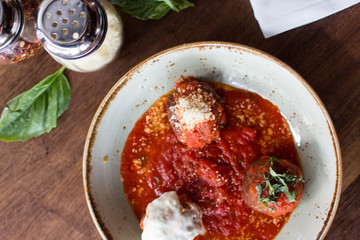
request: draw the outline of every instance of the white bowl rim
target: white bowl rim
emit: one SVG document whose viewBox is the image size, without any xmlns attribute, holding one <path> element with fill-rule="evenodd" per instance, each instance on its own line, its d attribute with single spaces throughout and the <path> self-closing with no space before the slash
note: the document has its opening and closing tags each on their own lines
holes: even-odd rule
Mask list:
<svg viewBox="0 0 360 240">
<path fill-rule="evenodd" d="M 329 114 L 320 98 L 308 83 L 291 67 L 277 58 L 267 53 L 255 48 L 241 44 L 221 41 L 203 41 L 199 42 L 188 43 L 169 48 L 159 52 L 145 59 L 133 67 L 116 82 L 106 95 L 99 106 L 91 122 L 87 135 L 84 147 L 83 158 L 83 182 L 86 201 L 93 221 L 99 233 L 103 239 L 108 239 L 111 235 L 104 224 L 98 212 L 96 204 L 93 200 L 89 178 L 92 166 L 90 164 L 92 155 L 91 152 L 96 136 L 98 126 L 109 105 L 118 92 L 125 86 L 129 78 L 138 71 L 137 70 L 147 63 L 160 56 L 191 48 L 213 47 L 234 48 L 249 52 L 267 59 L 279 65 L 284 68 L 297 78 L 308 91 L 314 99 L 324 115 L 331 135 L 336 158 L 336 177 L 335 192 L 327 215 L 323 222 L 323 226 L 321 230 L 317 235 L 316 240 L 320 240 L 324 239 L 334 219 L 339 202 L 341 193 L 342 179 L 342 162 L 340 146 L 334 126 Z"/>
</svg>

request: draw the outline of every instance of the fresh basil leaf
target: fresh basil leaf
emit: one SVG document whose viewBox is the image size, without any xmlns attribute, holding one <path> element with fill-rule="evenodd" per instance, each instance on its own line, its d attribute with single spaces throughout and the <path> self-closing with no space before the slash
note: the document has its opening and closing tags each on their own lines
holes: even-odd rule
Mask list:
<svg viewBox="0 0 360 240">
<path fill-rule="evenodd" d="M 47 77 L 26 92 L 22 93 L 8 102 L 3 111 L 0 120 L 0 139 L 10 142 L 11 141 L 24 141 L 32 137 L 36 137 L 46 132 L 50 132 L 57 124 L 57 119 L 68 107 L 70 101 L 71 95 L 70 85 L 67 79 L 63 73 L 66 67 L 62 67 L 55 73 Z"/>
<path fill-rule="evenodd" d="M 261 194 L 263 190 L 262 185 L 261 187 L 261 183 L 258 183 L 256 186 L 257 196 L 260 201 L 261 198 Z"/>
<path fill-rule="evenodd" d="M 273 177 L 277 177 L 278 175 L 272 168 L 271 166 L 269 169 L 270 176 L 271 175 Z"/>
<path fill-rule="evenodd" d="M 171 10 L 178 12 L 189 7 L 193 7 L 195 4 L 186 0 L 111 0 L 112 4 L 120 6 L 125 12 L 132 16 L 141 20 L 156 19 L 160 19 L 165 15 Z"/>
<path fill-rule="evenodd" d="M 266 162 L 264 166 L 267 166 L 270 162 L 272 167 L 274 162 L 278 162 L 279 164 L 280 160 L 275 157 L 270 157 L 270 159 Z"/>
<path fill-rule="evenodd" d="M 304 183 L 305 183 L 305 179 L 304 179 L 303 175 L 300 175 L 298 181 L 300 181 Z"/>
<path fill-rule="evenodd" d="M 289 202 L 296 201 L 297 192 L 294 188 L 291 194 L 289 190 L 289 186 L 295 186 L 299 181 L 304 182 L 303 176 L 301 175 L 298 177 L 287 172 L 287 171 L 281 174 L 277 173 L 273 168 L 273 162 L 280 162 L 276 157 L 272 157 L 265 163 L 264 167 L 270 163 L 269 171 L 264 172 L 264 180 L 256 186 L 258 200 L 264 207 L 268 208 L 270 212 L 275 210 L 274 208 L 270 208 L 265 203 L 270 203 L 277 204 L 277 198 L 279 197 L 279 193 L 285 193 Z M 264 198 L 261 194 L 268 188 L 268 197 Z M 261 186 L 265 183 L 265 187 Z"/>
<path fill-rule="evenodd" d="M 289 202 L 294 202 L 296 199 L 297 191 L 294 189 L 292 193 L 291 193 L 288 191 L 283 192 L 285 193 Z"/>
<path fill-rule="evenodd" d="M 266 187 L 270 188 L 269 189 L 269 195 L 274 195 L 275 193 L 275 191 L 269 180 L 267 180 L 266 183 Z"/>
<path fill-rule="evenodd" d="M 282 185 L 275 183 L 277 184 L 273 184 L 272 188 L 273 186 L 275 193 L 274 195 L 277 193 L 281 192 Z"/>
</svg>

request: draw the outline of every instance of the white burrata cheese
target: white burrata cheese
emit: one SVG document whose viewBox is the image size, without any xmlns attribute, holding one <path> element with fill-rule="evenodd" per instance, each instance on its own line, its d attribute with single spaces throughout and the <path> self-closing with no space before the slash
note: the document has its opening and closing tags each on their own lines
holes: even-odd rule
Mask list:
<svg viewBox="0 0 360 240">
<path fill-rule="evenodd" d="M 202 224 L 200 208 L 194 203 L 188 203 L 186 207 L 183 207 L 179 200 L 179 198 L 175 191 L 171 191 L 163 194 L 158 198 L 148 204 L 145 217 L 142 222 L 143 226 L 142 240 L 193 240 L 198 234 L 203 234 L 205 230 Z"/>
</svg>

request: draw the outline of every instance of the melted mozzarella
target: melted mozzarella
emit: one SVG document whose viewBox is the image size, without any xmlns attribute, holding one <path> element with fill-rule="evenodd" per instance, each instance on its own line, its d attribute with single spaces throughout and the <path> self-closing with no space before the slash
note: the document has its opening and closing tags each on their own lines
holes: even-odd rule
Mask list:
<svg viewBox="0 0 360 240">
<path fill-rule="evenodd" d="M 180 202 L 178 196 L 174 190 L 163 194 L 148 205 L 145 218 L 144 217 L 143 224 L 144 230 L 142 234 L 142 240 L 192 240 L 198 235 L 204 233 L 204 230 L 201 219 L 201 211 L 195 203 L 189 203 L 187 208 L 184 208 Z"/>
</svg>

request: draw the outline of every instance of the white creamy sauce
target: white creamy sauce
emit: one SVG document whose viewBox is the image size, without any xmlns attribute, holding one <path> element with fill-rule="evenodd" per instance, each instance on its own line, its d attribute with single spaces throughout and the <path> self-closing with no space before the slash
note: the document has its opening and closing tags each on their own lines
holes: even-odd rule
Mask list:
<svg viewBox="0 0 360 240">
<path fill-rule="evenodd" d="M 54 59 L 69 69 L 80 72 L 89 72 L 98 70 L 102 68 L 106 65 L 113 61 L 117 56 L 123 41 L 123 26 L 122 21 L 114 6 L 107 1 L 101 0 L 101 3 L 105 10 L 107 15 L 108 27 L 105 38 L 101 46 L 91 54 L 85 56 L 78 59 L 65 59 L 52 55 Z"/>
<path fill-rule="evenodd" d="M 144 230 L 142 234 L 142 240 L 193 240 L 196 236 L 205 232 L 201 218 L 201 209 L 194 203 L 188 203 L 188 207 L 184 208 L 180 202 L 178 196 L 174 190 L 163 194 L 158 198 L 148 204 L 145 217 L 143 223 Z"/>
</svg>

